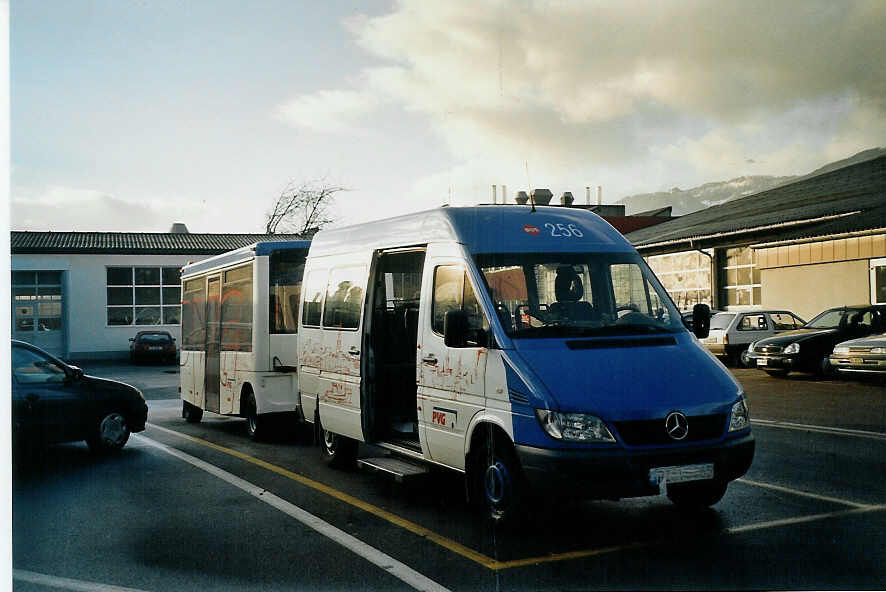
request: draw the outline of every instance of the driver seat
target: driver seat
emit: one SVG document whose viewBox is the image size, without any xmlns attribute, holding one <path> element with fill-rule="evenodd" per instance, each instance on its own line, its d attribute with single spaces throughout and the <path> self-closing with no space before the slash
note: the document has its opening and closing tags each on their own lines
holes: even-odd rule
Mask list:
<svg viewBox="0 0 886 592">
<path fill-rule="evenodd" d="M 580 300 L 584 295 L 583 281 L 571 265 L 562 265 L 557 268 L 555 280 L 555 292 L 556 302 L 550 304 L 548 311 L 553 320 L 571 320 L 582 321 L 595 320 L 598 316 L 593 306 L 586 301 Z"/>
</svg>

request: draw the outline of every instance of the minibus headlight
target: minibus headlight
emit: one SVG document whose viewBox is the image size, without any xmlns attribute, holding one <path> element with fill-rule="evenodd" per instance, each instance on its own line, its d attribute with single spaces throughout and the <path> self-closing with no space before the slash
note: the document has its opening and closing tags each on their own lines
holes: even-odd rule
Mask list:
<svg viewBox="0 0 886 592">
<path fill-rule="evenodd" d="M 783 351 L 786 354 L 794 354 L 799 353 L 800 349 L 800 344 L 795 342 L 796 343 L 792 343 L 786 347 Z"/>
<path fill-rule="evenodd" d="M 561 413 L 544 409 L 536 409 L 536 415 L 541 425 L 546 433 L 555 439 L 559 440 L 577 442 L 615 442 L 614 438 L 602 420 L 593 415 L 578 413 Z"/>
<path fill-rule="evenodd" d="M 749 427 L 750 423 L 749 413 L 745 398 L 743 395 L 740 400 L 733 405 L 730 416 L 729 432 L 738 431 Z"/>
</svg>

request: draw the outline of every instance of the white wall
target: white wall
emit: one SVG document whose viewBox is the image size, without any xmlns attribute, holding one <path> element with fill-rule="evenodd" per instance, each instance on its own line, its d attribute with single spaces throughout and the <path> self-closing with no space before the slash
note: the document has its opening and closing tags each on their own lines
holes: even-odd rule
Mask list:
<svg viewBox="0 0 886 592">
<path fill-rule="evenodd" d="M 142 326 L 108 326 L 106 309 L 107 301 L 107 280 L 106 267 L 111 266 L 158 266 L 181 267 L 190 262 L 197 261 L 207 257 L 199 255 L 38 255 L 12 254 L 12 270 L 65 270 L 63 282 L 64 308 L 64 325 L 67 336 L 67 357 L 95 358 L 128 355 L 129 341 L 139 330 L 155 328 L 168 331 L 180 342 L 180 325 Z"/>
</svg>

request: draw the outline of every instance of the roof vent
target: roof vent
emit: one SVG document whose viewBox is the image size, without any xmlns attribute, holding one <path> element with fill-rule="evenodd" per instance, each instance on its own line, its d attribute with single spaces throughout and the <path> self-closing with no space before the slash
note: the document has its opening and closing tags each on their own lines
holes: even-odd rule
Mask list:
<svg viewBox="0 0 886 592">
<path fill-rule="evenodd" d="M 553 196 L 552 192 L 546 188 L 537 188 L 532 190 L 531 195 L 533 202 L 537 205 L 548 205 L 550 202 Z"/>
<path fill-rule="evenodd" d="M 520 205 L 525 205 L 529 200 L 529 196 L 526 191 L 518 191 L 518 192 L 515 198 L 515 202 Z"/>
<path fill-rule="evenodd" d="M 186 224 L 180 222 L 176 222 L 172 224 L 169 233 L 174 234 L 190 234 Z"/>
<path fill-rule="evenodd" d="M 561 196 L 560 200 L 562 205 L 568 207 L 572 205 L 574 201 L 574 197 L 572 193 L 566 190 Z"/>
</svg>

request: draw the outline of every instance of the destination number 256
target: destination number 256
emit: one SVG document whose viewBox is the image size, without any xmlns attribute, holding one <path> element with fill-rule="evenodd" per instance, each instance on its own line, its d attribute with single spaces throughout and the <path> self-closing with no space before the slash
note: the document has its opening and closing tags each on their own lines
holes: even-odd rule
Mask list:
<svg viewBox="0 0 886 592">
<path fill-rule="evenodd" d="M 583 237 L 582 231 L 574 224 L 565 225 L 561 223 L 556 224 L 550 223 L 544 223 L 545 228 L 549 229 L 552 237 Z"/>
</svg>

